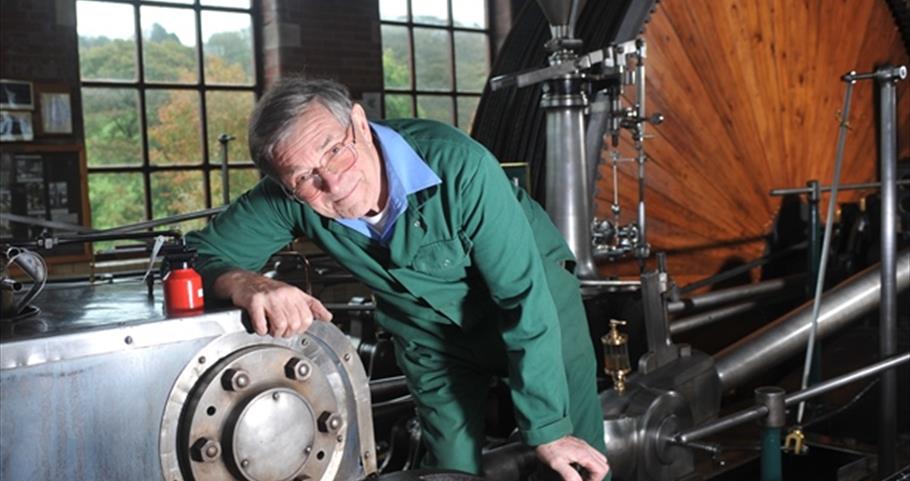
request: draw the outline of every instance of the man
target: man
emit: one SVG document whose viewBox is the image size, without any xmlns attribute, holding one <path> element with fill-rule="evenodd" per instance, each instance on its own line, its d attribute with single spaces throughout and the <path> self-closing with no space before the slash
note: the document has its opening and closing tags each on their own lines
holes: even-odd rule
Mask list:
<svg viewBox="0 0 910 481">
<path fill-rule="evenodd" d="M 290 78 L 278 82 L 258 103 L 250 122 L 250 152 L 266 178 L 200 232 L 188 235 L 188 242 L 197 248 L 208 295 L 228 299 L 249 312 L 256 333 L 287 337 L 304 331 L 315 319 L 332 319 L 321 302 L 294 287 L 256 274 L 272 253 L 302 234 L 315 242 L 376 293 L 376 321 L 393 336 L 397 359 L 415 399 L 427 452 L 423 466 L 480 473 L 484 434 L 483 413 L 490 376 L 502 377 L 511 390 L 519 431 L 541 461 L 567 481 L 582 481 L 577 465 L 587 481 L 600 481 L 609 470 L 604 454 L 602 414 L 596 391 L 596 366 L 576 278 L 562 266 L 573 256 L 541 207 L 509 183 L 495 158 L 483 147 L 452 127 L 423 119 L 369 123 L 361 106 L 351 103 L 346 88 L 331 81 Z"/>
</svg>

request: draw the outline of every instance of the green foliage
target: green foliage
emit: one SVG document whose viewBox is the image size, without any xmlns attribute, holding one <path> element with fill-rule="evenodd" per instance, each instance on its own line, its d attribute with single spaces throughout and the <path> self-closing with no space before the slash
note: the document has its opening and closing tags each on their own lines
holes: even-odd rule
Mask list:
<svg viewBox="0 0 910 481">
<path fill-rule="evenodd" d="M 86 150 L 89 166 L 111 166 L 142 165 L 140 114 L 137 89 L 129 88 L 86 87 L 82 89 Z M 150 89 L 146 90 L 146 120 L 150 161 L 157 165 L 203 164 L 199 93 L 194 89 Z M 89 194 L 94 227 L 111 227 L 141 221 L 146 218 L 144 203 L 145 186 L 140 173 L 92 173 L 89 177 Z M 144 69 L 147 81 L 162 81 L 191 84 L 198 81 L 195 48 L 182 45 L 177 36 L 155 23 L 144 40 Z M 254 103 L 253 93 L 207 92 L 207 114 L 211 163 L 220 163 L 216 138 L 223 131 L 236 137 L 231 146 L 231 161 L 249 158 L 245 129 Z M 233 84 L 251 84 L 254 78 L 250 34 L 248 28 L 242 31 L 214 34 L 204 46 L 207 79 Z M 135 43 L 130 40 L 114 40 L 104 37 L 80 37 L 80 68 L 84 80 L 133 80 L 136 72 Z M 155 218 L 193 211 L 205 208 L 202 168 L 198 170 L 155 172 L 151 177 L 152 214 Z M 231 195 L 235 198 L 258 181 L 258 173 L 252 169 L 231 169 Z M 212 185 L 213 205 L 220 205 L 220 172 L 217 185 Z M 201 221 L 191 225 L 180 225 L 183 230 L 202 226 Z"/>
</svg>

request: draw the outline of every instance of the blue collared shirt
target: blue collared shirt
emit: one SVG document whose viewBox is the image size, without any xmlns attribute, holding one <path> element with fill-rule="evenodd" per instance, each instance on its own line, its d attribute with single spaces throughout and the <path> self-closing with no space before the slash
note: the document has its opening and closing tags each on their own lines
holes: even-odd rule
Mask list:
<svg viewBox="0 0 910 481">
<path fill-rule="evenodd" d="M 433 172 L 404 139 L 401 135 L 389 128 L 382 125 L 370 122 L 372 130 L 380 147 L 382 159 L 385 163 L 388 186 L 387 219 L 381 234 L 374 231 L 367 222 L 360 218 L 352 219 L 337 219 L 338 223 L 355 230 L 368 237 L 386 244 L 397 219 L 407 208 L 407 196 L 416 192 L 441 183 L 441 179 Z"/>
</svg>

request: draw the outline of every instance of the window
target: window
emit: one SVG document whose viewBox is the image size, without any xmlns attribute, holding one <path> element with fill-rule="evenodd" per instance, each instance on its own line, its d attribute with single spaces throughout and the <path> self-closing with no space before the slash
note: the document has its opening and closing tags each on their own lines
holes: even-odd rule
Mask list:
<svg viewBox="0 0 910 481">
<path fill-rule="evenodd" d="M 473 117 L 490 69 L 490 47 L 486 0 L 380 0 L 381 34 L 383 47 L 384 91 L 385 118 L 414 116 L 439 120 L 456 125 L 466 131 L 470 130 Z"/>
<path fill-rule="evenodd" d="M 227 143 L 229 192 L 233 199 L 260 179 L 249 157 L 246 129 L 258 89 L 251 0 L 163 0 L 147 3 L 141 0 L 77 0 L 77 23 L 89 194 L 94 228 L 108 228 L 222 205 L 222 136 L 234 138 Z M 205 221 L 201 220 L 180 225 L 184 230 L 200 227 Z"/>
</svg>

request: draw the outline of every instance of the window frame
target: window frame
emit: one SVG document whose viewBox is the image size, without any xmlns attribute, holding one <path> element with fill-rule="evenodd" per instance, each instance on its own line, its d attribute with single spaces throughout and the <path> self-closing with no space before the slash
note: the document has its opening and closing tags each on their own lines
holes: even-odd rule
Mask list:
<svg viewBox="0 0 910 481">
<path fill-rule="evenodd" d="M 80 90 L 88 88 L 131 90 L 138 95 L 138 122 L 140 129 L 141 165 L 119 165 L 93 166 L 87 161 L 87 175 L 98 174 L 141 173 L 144 190 L 144 202 L 145 220 L 154 219 L 154 202 L 152 190 L 152 177 L 154 173 L 163 172 L 196 171 L 201 173 L 205 209 L 211 209 L 213 204 L 222 205 L 221 200 L 212 198 L 212 172 L 222 172 L 220 151 L 211 152 L 209 141 L 209 120 L 207 116 L 207 92 L 235 92 L 252 93 L 255 102 L 260 96 L 263 83 L 263 60 L 259 28 L 261 15 L 258 1 L 251 0 L 249 8 L 243 8 L 201 5 L 200 0 L 195 0 L 190 4 L 173 3 L 150 0 L 91 0 L 100 3 L 132 5 L 135 36 L 136 79 L 132 80 L 91 80 L 83 79 L 80 72 Z M 145 80 L 144 42 L 140 12 L 142 6 L 174 8 L 192 10 L 194 16 L 195 38 L 196 81 L 192 83 L 182 83 Z M 184 91 L 195 92 L 199 99 L 199 132 L 201 147 L 201 163 L 187 164 L 156 165 L 151 162 L 149 149 L 148 114 L 146 96 L 150 91 Z M 203 12 L 245 13 L 250 15 L 254 74 L 251 85 L 207 84 L 205 76 L 205 58 L 202 23 Z M 256 168 L 252 161 L 237 162 L 229 159 L 227 172 L 247 170 Z M 90 181 L 86 186 L 88 192 Z"/>
<path fill-rule="evenodd" d="M 479 100 L 482 95 L 482 88 L 480 92 L 458 90 L 455 32 L 480 33 L 485 34 L 487 41 L 488 72 L 492 70 L 494 51 L 491 23 L 492 15 L 491 0 L 485 0 L 485 28 L 475 28 L 454 26 L 453 2 L 458 0 L 446 0 L 448 20 L 446 25 L 422 23 L 414 21 L 412 4 L 414 0 L 406 0 L 407 12 L 407 21 L 382 19 L 380 14 L 380 34 L 384 25 L 407 28 L 408 50 L 408 65 L 410 76 L 410 88 L 386 88 L 383 65 L 382 106 L 383 118 L 387 118 L 386 105 L 385 99 L 387 95 L 407 95 L 410 99 L 412 116 L 418 117 L 417 100 L 419 96 L 438 97 L 445 97 L 450 100 L 452 111 L 452 126 L 459 127 L 458 97 L 472 97 Z M 414 28 L 442 30 L 446 32 L 449 42 L 450 82 L 451 88 L 447 90 L 422 90 L 417 88 L 417 75 L 414 44 Z M 466 125 L 462 127 L 467 131 L 471 130 L 472 125 Z M 380 43 L 384 39 L 380 36 Z"/>
</svg>

